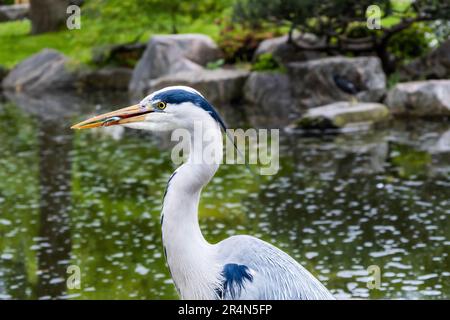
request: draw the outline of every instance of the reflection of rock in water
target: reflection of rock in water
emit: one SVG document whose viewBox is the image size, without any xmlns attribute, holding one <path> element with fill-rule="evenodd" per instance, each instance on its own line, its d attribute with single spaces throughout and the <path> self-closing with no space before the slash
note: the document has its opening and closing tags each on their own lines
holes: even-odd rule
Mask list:
<svg viewBox="0 0 450 320">
<path fill-rule="evenodd" d="M 361 141 L 347 141 L 341 145 L 341 149 L 346 155 L 342 158 L 337 160 L 336 176 L 345 176 L 352 172 L 356 174 L 370 174 L 384 172 L 386 161 L 388 157 L 388 144 L 386 140 L 386 134 L 371 134 Z"/>
<path fill-rule="evenodd" d="M 418 164 L 418 160 L 424 161 L 421 173 L 430 176 L 449 173 L 450 167 L 448 157 L 450 150 L 450 132 L 447 125 L 437 122 L 416 120 L 411 122 L 397 121 L 390 123 L 389 127 L 384 127 L 366 132 L 354 133 L 343 133 L 335 136 L 331 135 L 325 136 L 308 136 L 293 134 L 286 138 L 294 141 L 290 144 L 299 151 L 292 155 L 300 170 L 310 172 L 332 172 L 338 177 L 344 177 L 351 173 L 358 174 L 383 173 L 387 167 L 398 167 L 400 161 L 409 166 Z M 392 162 L 392 153 L 400 156 L 394 165 Z M 309 149 L 305 156 L 304 147 Z"/>
<path fill-rule="evenodd" d="M 302 172 L 318 173 L 320 172 L 332 174 L 336 177 L 344 177 L 350 174 L 371 174 L 385 171 L 385 166 L 388 154 L 387 132 L 381 131 L 379 132 L 370 132 L 363 134 L 354 135 L 350 134 L 343 134 L 336 136 L 307 137 L 295 134 L 284 137 L 297 142 L 292 142 L 293 149 L 288 152 L 294 158 L 293 163 L 297 163 L 298 169 Z"/>
</svg>

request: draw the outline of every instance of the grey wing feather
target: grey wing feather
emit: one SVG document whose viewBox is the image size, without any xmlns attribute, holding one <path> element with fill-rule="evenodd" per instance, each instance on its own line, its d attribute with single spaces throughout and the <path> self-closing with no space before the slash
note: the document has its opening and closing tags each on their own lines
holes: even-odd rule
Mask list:
<svg viewBox="0 0 450 320">
<path fill-rule="evenodd" d="M 237 299 L 256 299 L 260 300 L 295 299 L 304 300 L 327 299 L 335 299 L 332 295 L 314 276 L 287 254 L 270 244 L 254 237 L 241 235 L 231 237 L 218 243 L 217 246 L 221 263 L 225 265 L 231 263 L 248 266 L 253 277 L 251 281 L 246 280 L 240 293 Z M 230 299 L 230 296 L 224 295 L 223 299 Z"/>
</svg>

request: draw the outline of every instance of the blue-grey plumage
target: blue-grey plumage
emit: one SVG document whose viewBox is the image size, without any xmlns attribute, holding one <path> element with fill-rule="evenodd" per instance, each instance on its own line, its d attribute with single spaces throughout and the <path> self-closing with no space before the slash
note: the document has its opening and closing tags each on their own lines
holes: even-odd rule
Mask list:
<svg viewBox="0 0 450 320">
<path fill-rule="evenodd" d="M 359 90 L 355 84 L 346 78 L 337 74 L 334 74 L 333 77 L 334 82 L 337 87 L 344 92 L 351 95 L 356 95 L 359 91 Z"/>
<path fill-rule="evenodd" d="M 274 246 L 266 242 L 254 237 L 245 235 L 239 235 L 228 238 L 217 244 L 219 255 L 221 260 L 227 263 L 231 262 L 243 266 L 247 267 L 252 279 L 244 279 L 240 289 L 235 290 L 239 294 L 233 295 L 233 291 L 229 289 L 224 291 L 223 298 L 227 299 L 286 300 L 296 299 L 301 300 L 334 299 L 330 292 L 308 271 L 287 254 Z M 238 282 L 233 285 L 239 287 Z"/>
<path fill-rule="evenodd" d="M 210 244 L 204 239 L 198 223 L 198 207 L 202 188 L 211 180 L 218 169 L 223 156 L 223 139 L 221 129 L 227 128 L 217 112 L 200 93 L 191 88 L 179 86 L 165 88 L 150 95 L 136 105 L 91 118 L 72 127 L 77 130 L 102 126 L 117 125 L 152 131 L 173 131 L 177 129 L 183 129 L 189 133 L 189 155 L 186 161 L 171 175 L 164 194 L 161 217 L 163 248 L 170 273 L 180 297 L 184 299 L 333 299 L 331 293 L 310 273 L 286 253 L 268 243 L 251 236 L 234 236 L 215 244 Z M 199 123 L 201 128 L 200 133 L 196 127 Z M 205 154 L 206 149 L 210 154 Z"/>
</svg>

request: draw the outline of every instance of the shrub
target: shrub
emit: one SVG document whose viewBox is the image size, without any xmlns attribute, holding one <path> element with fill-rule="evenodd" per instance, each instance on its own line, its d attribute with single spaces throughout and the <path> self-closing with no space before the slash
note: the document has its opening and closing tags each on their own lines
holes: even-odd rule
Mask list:
<svg viewBox="0 0 450 320">
<path fill-rule="evenodd" d="M 428 26 L 422 23 L 418 23 L 406 29 L 395 35 L 390 39 L 388 47 L 388 51 L 394 55 L 397 60 L 403 61 L 407 61 L 425 54 L 431 49 L 430 45 L 430 41 L 433 37 L 433 30 Z"/>
<path fill-rule="evenodd" d="M 281 65 L 276 61 L 271 53 L 266 53 L 259 55 L 257 59 L 252 66 L 252 70 L 255 71 L 273 71 L 277 70 L 279 71 L 283 71 L 283 69 Z"/>
<path fill-rule="evenodd" d="M 210 70 L 213 70 L 221 68 L 224 64 L 224 59 L 217 59 L 219 60 L 209 62 L 207 63 L 206 68 Z"/>
<path fill-rule="evenodd" d="M 271 30 L 263 27 L 255 28 L 251 28 L 243 24 L 237 23 L 233 23 L 228 20 L 224 21 L 218 21 L 218 23 L 222 25 L 218 39 L 218 45 L 224 53 L 224 58 L 226 63 L 245 62 L 251 61 L 254 53 L 261 41 L 280 35 L 279 31 L 273 28 Z"/>
</svg>

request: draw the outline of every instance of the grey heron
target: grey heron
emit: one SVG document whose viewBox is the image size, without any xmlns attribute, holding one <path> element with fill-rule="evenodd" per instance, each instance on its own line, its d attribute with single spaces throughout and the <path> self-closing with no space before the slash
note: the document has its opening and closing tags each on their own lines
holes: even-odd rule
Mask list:
<svg viewBox="0 0 450 320">
<path fill-rule="evenodd" d="M 357 101 L 356 96 L 360 90 L 356 85 L 345 77 L 338 74 L 333 74 L 333 79 L 335 84 L 341 91 L 350 95 L 351 95 L 352 99 L 351 100 L 352 104 L 356 103 Z"/>
<path fill-rule="evenodd" d="M 203 154 L 197 154 L 206 150 L 198 144 L 205 144 L 205 139 L 198 139 L 199 133 L 194 130 L 195 123 L 201 124 L 214 154 L 215 160 L 222 158 L 223 141 L 222 130 L 226 128 L 223 120 L 211 104 L 197 91 L 189 87 L 176 86 L 165 88 L 155 92 L 146 97 L 138 104 L 94 117 L 72 126 L 73 130 L 115 125 L 153 131 L 171 131 L 182 128 L 191 134 L 188 158 L 170 177 L 163 200 L 161 216 L 162 238 L 167 264 L 177 290 L 182 299 L 335 299 L 322 283 L 285 252 L 266 242 L 248 235 L 236 235 L 214 244 L 208 243 L 203 236 L 198 222 L 198 208 L 201 190 L 212 178 L 219 167 L 219 161 L 206 161 Z"/>
</svg>

